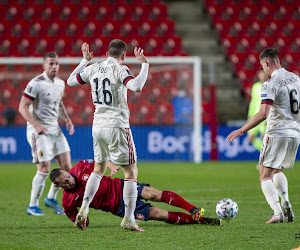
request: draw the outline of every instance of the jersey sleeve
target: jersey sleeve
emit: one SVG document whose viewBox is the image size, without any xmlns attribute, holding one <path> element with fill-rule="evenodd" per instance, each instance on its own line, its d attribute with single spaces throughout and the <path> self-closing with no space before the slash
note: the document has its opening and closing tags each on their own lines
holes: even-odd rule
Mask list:
<svg viewBox="0 0 300 250">
<path fill-rule="evenodd" d="M 128 67 L 124 65 L 125 66 L 121 66 L 119 70 L 119 74 L 120 80 L 122 83 L 122 84 L 126 86 L 129 80 L 134 79 L 134 77 L 132 73 L 131 73 Z"/>
<path fill-rule="evenodd" d="M 140 92 L 145 84 L 147 79 L 148 74 L 149 64 L 147 63 L 143 63 L 140 71 L 138 75 L 135 77 L 132 75 L 127 67 L 123 69 L 121 69 L 120 74 L 120 78 L 124 85 L 129 89 L 135 92 Z"/>
<path fill-rule="evenodd" d="M 33 80 L 29 82 L 23 94 L 23 96 L 31 100 L 32 101 L 38 96 L 39 92 L 39 86 L 37 81 Z"/>
<path fill-rule="evenodd" d="M 266 104 L 273 105 L 273 103 L 275 99 L 275 91 L 273 82 L 270 80 L 269 82 L 265 82 L 262 87 L 261 98 L 261 104 Z"/>
<path fill-rule="evenodd" d="M 82 61 L 80 63 L 74 70 L 69 77 L 67 81 L 67 84 L 70 86 L 76 86 L 80 84 L 82 85 L 89 81 L 90 80 L 86 77 L 87 75 L 87 71 L 90 67 L 91 66 L 87 67 L 89 61 L 82 59 Z"/>
<path fill-rule="evenodd" d="M 76 201 L 74 199 L 70 199 L 65 191 L 63 195 L 63 200 L 62 205 L 67 216 L 70 220 L 74 222 L 76 220 L 76 216 L 78 212 L 77 206 L 76 205 Z M 68 194 L 71 195 L 73 194 Z"/>
</svg>

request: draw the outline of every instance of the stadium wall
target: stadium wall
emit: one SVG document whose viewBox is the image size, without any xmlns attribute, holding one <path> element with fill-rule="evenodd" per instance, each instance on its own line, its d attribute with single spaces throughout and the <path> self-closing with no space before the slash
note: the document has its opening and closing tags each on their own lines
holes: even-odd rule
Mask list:
<svg viewBox="0 0 300 250">
<path fill-rule="evenodd" d="M 193 131 L 191 126 L 180 126 L 133 126 L 132 131 L 137 151 L 138 161 L 193 161 L 193 135 L 191 131 Z M 31 161 L 30 147 L 27 142 L 26 135 L 26 127 L 2 127 L 0 131 L 0 161 L 4 162 L 15 161 Z M 219 160 L 223 161 L 234 160 L 258 160 L 259 154 L 249 143 L 245 135 L 235 140 L 231 144 L 227 143 L 226 138 L 229 133 L 237 127 L 219 126 L 217 140 Z M 76 127 L 76 133 L 70 137 L 65 129 L 62 129 L 70 145 L 72 160 L 74 161 L 93 158 L 93 152 L 91 131 L 91 127 Z M 209 160 L 211 145 L 210 132 L 207 126 L 203 126 L 202 138 L 203 160 L 205 161 Z"/>
</svg>

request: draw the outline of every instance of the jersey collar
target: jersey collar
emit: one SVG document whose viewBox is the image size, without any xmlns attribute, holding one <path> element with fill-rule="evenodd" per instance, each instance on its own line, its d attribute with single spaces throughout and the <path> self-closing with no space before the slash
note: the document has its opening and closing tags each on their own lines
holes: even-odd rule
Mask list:
<svg viewBox="0 0 300 250">
<path fill-rule="evenodd" d="M 55 81 L 55 77 L 53 82 L 50 78 L 49 78 L 45 72 L 44 70 L 43 74 L 42 74 L 47 81 L 52 83 L 53 85 Z"/>
<path fill-rule="evenodd" d="M 284 70 L 284 68 L 280 68 L 275 70 L 274 70 L 271 75 L 272 78 L 274 76 L 278 73 L 276 72 L 281 72 L 279 71 Z"/>
<path fill-rule="evenodd" d="M 115 63 L 115 64 L 119 64 L 117 60 L 118 59 L 116 59 L 112 57 L 108 57 L 107 60 L 107 61 Z"/>
</svg>

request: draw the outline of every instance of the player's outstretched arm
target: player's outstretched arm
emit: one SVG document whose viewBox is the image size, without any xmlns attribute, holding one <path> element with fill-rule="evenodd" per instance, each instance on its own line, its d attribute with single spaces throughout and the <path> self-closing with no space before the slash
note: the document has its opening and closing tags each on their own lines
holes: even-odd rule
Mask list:
<svg viewBox="0 0 300 250">
<path fill-rule="evenodd" d="M 147 79 L 149 66 L 148 61 L 144 55 L 143 56 L 143 51 L 141 48 L 137 48 L 137 46 L 134 50 L 134 53 L 137 59 L 142 65 L 142 67 L 138 76 L 135 77 L 135 78 L 128 81 L 126 87 L 127 85 L 127 88 L 135 92 L 140 92 L 145 84 Z"/>
<path fill-rule="evenodd" d="M 227 140 L 229 142 L 231 142 L 236 138 L 242 135 L 246 132 L 259 124 L 267 118 L 269 114 L 271 107 L 271 105 L 267 104 L 262 104 L 261 103 L 259 112 L 252 117 L 244 126 L 239 129 L 232 132 L 228 135 Z"/>
<path fill-rule="evenodd" d="M 69 77 L 67 81 L 67 84 L 70 86 L 77 86 L 85 83 L 81 78 L 80 73 L 84 71 L 85 67 L 86 68 L 93 56 L 93 52 L 90 52 L 89 50 L 89 46 L 87 43 L 83 43 L 81 48 L 83 56 L 83 58 L 79 65 L 76 67 Z"/>
</svg>

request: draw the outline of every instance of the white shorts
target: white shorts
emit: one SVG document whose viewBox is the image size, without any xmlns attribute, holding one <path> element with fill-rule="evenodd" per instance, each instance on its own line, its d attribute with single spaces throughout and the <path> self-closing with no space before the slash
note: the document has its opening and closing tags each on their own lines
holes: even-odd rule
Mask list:
<svg viewBox="0 0 300 250">
<path fill-rule="evenodd" d="M 114 164 L 119 165 L 129 165 L 135 163 L 137 158 L 136 155 L 136 151 L 130 128 L 107 128 L 93 127 L 92 132 L 93 137 L 94 155 L 94 159 L 97 163 L 101 163 L 105 161 L 111 160 Z"/>
<path fill-rule="evenodd" d="M 61 127 L 56 127 L 55 129 L 51 128 L 47 128 L 47 136 L 42 134 L 38 134 L 32 126 L 27 126 L 27 140 L 31 147 L 32 151 L 33 163 L 43 162 L 52 160 L 54 157 L 63 153 L 71 151 L 69 145 L 65 137 L 60 128 Z"/>
<path fill-rule="evenodd" d="M 275 169 L 281 169 L 282 167 L 292 169 L 294 164 L 297 152 L 300 141 L 300 139 L 296 138 L 278 137 L 269 137 L 265 136 L 263 140 L 263 146 L 260 154 L 259 163 L 261 165 Z"/>
</svg>

